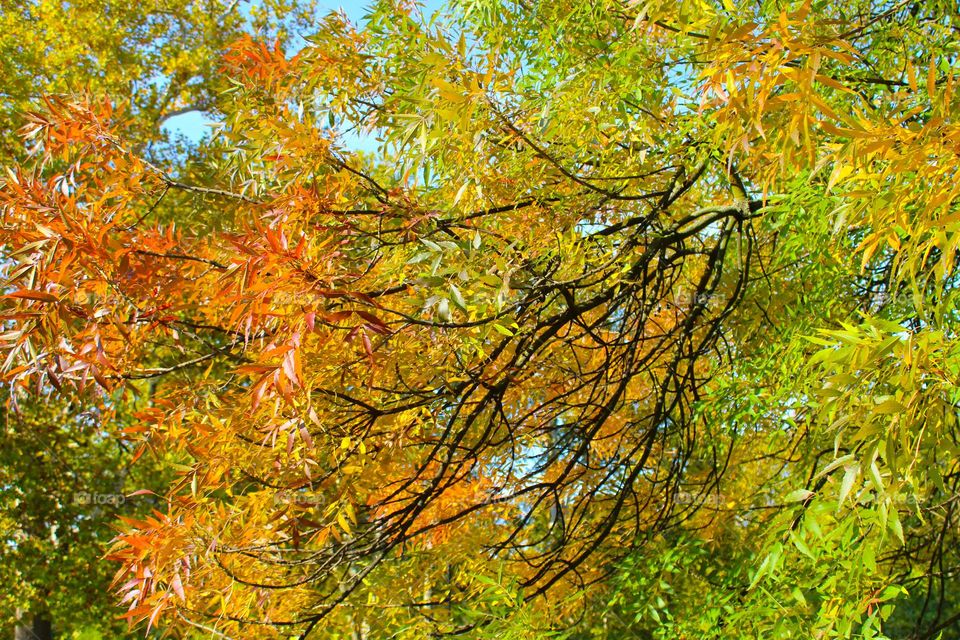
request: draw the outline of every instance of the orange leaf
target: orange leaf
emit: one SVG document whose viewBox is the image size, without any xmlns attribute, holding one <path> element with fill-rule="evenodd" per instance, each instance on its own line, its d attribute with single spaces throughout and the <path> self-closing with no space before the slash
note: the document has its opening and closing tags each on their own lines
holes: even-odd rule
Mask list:
<svg viewBox="0 0 960 640">
<path fill-rule="evenodd" d="M 41 291 L 24 289 L 2 296 L 5 298 L 11 298 L 35 300 L 45 302 L 58 302 L 58 298 L 55 296 L 49 293 Z"/>
</svg>

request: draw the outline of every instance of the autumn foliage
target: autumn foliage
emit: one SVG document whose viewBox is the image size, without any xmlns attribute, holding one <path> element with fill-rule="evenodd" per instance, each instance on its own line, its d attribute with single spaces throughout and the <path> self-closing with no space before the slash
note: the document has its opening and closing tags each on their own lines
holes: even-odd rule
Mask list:
<svg viewBox="0 0 960 640">
<path fill-rule="evenodd" d="M 20 131 L 32 159 L 9 168 L 0 188 L 5 373 L 14 405 L 39 394 L 67 394 L 135 404 L 137 423 L 115 436 L 136 444 L 138 457 L 170 454 L 181 461 L 161 511 L 124 522 L 110 554 L 128 621 L 177 632 L 194 627 L 250 638 L 360 634 L 482 633 L 515 618 L 525 630 L 560 628 L 613 637 L 650 623 L 665 637 L 876 637 L 918 572 L 946 590 L 955 541 L 957 354 L 954 304 L 957 234 L 955 16 L 937 3 L 778 4 L 611 2 L 591 3 L 461 2 L 432 24 L 403 4 L 379 3 L 362 27 L 331 14 L 297 54 L 249 35 L 234 43 L 220 58 L 225 87 L 202 181 L 150 163 L 124 137 L 124 109 L 104 96 L 47 97 Z M 622 595 L 647 579 L 638 557 L 671 561 L 669 590 L 659 577 L 633 595 L 665 590 L 615 631 L 599 615 L 633 603 Z M 934 619 L 925 604 L 916 628 L 937 631 L 952 615 L 942 600 Z M 379 139 L 377 152 L 352 151 L 348 130 Z"/>
</svg>

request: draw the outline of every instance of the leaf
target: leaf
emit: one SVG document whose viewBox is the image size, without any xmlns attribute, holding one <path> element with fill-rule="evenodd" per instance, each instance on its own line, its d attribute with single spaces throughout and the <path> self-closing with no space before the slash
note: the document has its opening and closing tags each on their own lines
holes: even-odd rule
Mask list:
<svg viewBox="0 0 960 640">
<path fill-rule="evenodd" d="M 873 410 L 874 413 L 882 415 L 887 414 L 895 414 L 904 413 L 907 409 L 900 403 L 893 399 L 888 399 L 876 406 Z"/>
<path fill-rule="evenodd" d="M 345 516 L 343 511 L 338 511 L 336 517 L 337 522 L 343 530 L 347 535 L 351 535 L 352 531 L 349 523 Z"/>
<path fill-rule="evenodd" d="M 185 602 L 186 600 L 185 594 L 181 580 L 179 574 L 175 574 L 171 580 L 170 585 L 172 589 L 181 601 Z"/>
<path fill-rule="evenodd" d="M 816 493 L 805 489 L 797 489 L 788 494 L 784 498 L 784 502 L 788 503 L 795 502 L 802 502 L 807 500 Z"/>
<path fill-rule="evenodd" d="M 871 481 L 874 485 L 874 489 L 878 495 L 882 495 L 884 492 L 884 486 L 879 469 L 875 461 L 872 461 L 868 468 L 868 472 L 870 475 Z"/>
<path fill-rule="evenodd" d="M 441 298 L 437 305 L 437 314 L 440 319 L 444 322 L 450 322 L 452 318 L 449 307 L 449 301 L 445 298 Z"/>
<path fill-rule="evenodd" d="M 841 485 L 839 493 L 837 510 L 839 511 L 851 491 L 858 476 L 859 476 L 860 468 L 859 464 L 852 464 L 847 467 L 841 482 Z"/>
<path fill-rule="evenodd" d="M 894 534 L 901 544 L 905 544 L 904 532 L 896 509 L 892 509 L 889 513 L 887 523 L 889 528 Z"/>
<path fill-rule="evenodd" d="M 438 244 L 426 238 L 421 237 L 419 241 L 431 250 L 431 251 L 436 252 L 443 252 L 443 248 Z"/>
<path fill-rule="evenodd" d="M 811 559 L 815 559 L 815 557 L 806 543 L 795 530 L 790 530 L 789 537 L 793 545 L 805 556 Z"/>
<path fill-rule="evenodd" d="M 773 546 L 770 552 L 766 555 L 758 568 L 748 589 L 753 590 L 765 576 L 771 573 L 775 570 L 782 552 L 782 546 L 778 543 Z"/>
<path fill-rule="evenodd" d="M 815 480 L 829 473 L 835 469 L 848 463 L 854 460 L 854 454 L 847 454 L 835 459 L 828 464 L 819 472 L 814 477 Z"/>
<path fill-rule="evenodd" d="M 509 337 L 513 337 L 514 333 L 502 325 L 497 323 L 493 323 L 492 326 L 497 332 Z"/>
<path fill-rule="evenodd" d="M 449 285 L 449 289 L 451 293 L 451 298 L 458 308 L 467 313 L 467 306 L 462 294 L 457 286 L 451 283 Z"/>
<path fill-rule="evenodd" d="M 454 204 L 458 204 L 462 198 L 467 189 L 470 185 L 469 181 L 462 184 L 455 195 L 453 201 Z"/>
<path fill-rule="evenodd" d="M 23 299 L 34 300 L 44 302 L 49 302 L 53 303 L 58 301 L 57 297 L 49 293 L 41 291 L 23 289 L 4 295 L 3 298 Z"/>
</svg>

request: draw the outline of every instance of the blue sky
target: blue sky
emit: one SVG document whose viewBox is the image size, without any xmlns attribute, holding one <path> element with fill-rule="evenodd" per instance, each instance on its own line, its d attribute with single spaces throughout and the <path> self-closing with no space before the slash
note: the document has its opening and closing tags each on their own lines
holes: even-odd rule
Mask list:
<svg viewBox="0 0 960 640">
<path fill-rule="evenodd" d="M 168 119 L 163 125 L 164 129 L 173 133 L 179 133 L 196 142 L 209 133 L 210 129 L 209 125 L 215 122 L 209 115 L 198 111 L 193 111 Z M 361 23 L 370 3 L 365 0 L 344 1 L 334 0 L 320 0 L 317 4 L 317 15 L 321 16 L 330 11 L 342 10 L 352 22 Z M 364 140 L 357 136 L 347 136 L 346 142 L 350 146 L 360 149 L 373 150 L 375 146 L 372 140 Z M 424 13 L 428 15 L 439 8 L 444 4 L 443 0 L 421 0 L 424 7 Z"/>
</svg>

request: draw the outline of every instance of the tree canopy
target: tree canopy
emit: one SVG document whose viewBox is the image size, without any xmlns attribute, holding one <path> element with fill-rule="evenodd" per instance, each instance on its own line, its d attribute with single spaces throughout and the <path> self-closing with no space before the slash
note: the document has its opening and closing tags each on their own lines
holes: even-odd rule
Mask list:
<svg viewBox="0 0 960 640">
<path fill-rule="evenodd" d="M 136 422 L 123 431 L 145 457 L 173 455 L 176 476 L 152 515 L 126 519 L 110 553 L 128 620 L 145 628 L 233 637 L 482 637 L 829 638 L 932 637 L 958 628 L 957 575 L 958 375 L 956 272 L 960 142 L 954 89 L 960 19 L 953 2 L 682 2 L 457 0 L 432 16 L 409 2 L 381 0 L 358 25 L 335 13 L 319 19 L 299 51 L 253 34 L 234 39 L 220 59 L 215 132 L 196 171 L 152 161 L 129 135 L 135 110 L 106 95 L 49 96 L 24 116 L 29 158 L 11 164 L 0 187 L 5 376 L 16 404 L 65 393 L 130 406 Z M 373 150 L 356 150 L 357 131 Z"/>
<path fill-rule="evenodd" d="M 115 568 L 99 560 L 116 532 L 117 516 L 142 514 L 163 501 L 146 490 L 163 491 L 170 455 L 131 465 L 135 447 L 118 435 L 130 424 L 138 399 L 78 396 L 65 390 L 18 403 L 3 389 L 0 395 L 12 408 L 0 420 L 0 570 L 0 635 L 16 624 L 33 640 L 100 632 L 105 637 L 119 637 L 124 630 L 108 587 Z M 143 156 L 183 174 L 199 170 L 206 149 L 176 134 L 168 125 L 176 115 L 212 107 L 221 89 L 220 51 L 248 31 L 289 41 L 310 11 L 310 4 L 285 2 L 153 3 L 147 7 L 128 2 L 6 3 L 0 13 L 0 74 L 5 79 L 0 94 L 0 157 L 6 167 L 27 160 L 29 147 L 16 134 L 24 123 L 20 112 L 39 103 L 44 93 L 95 92 L 127 105 L 123 135 Z"/>
</svg>

